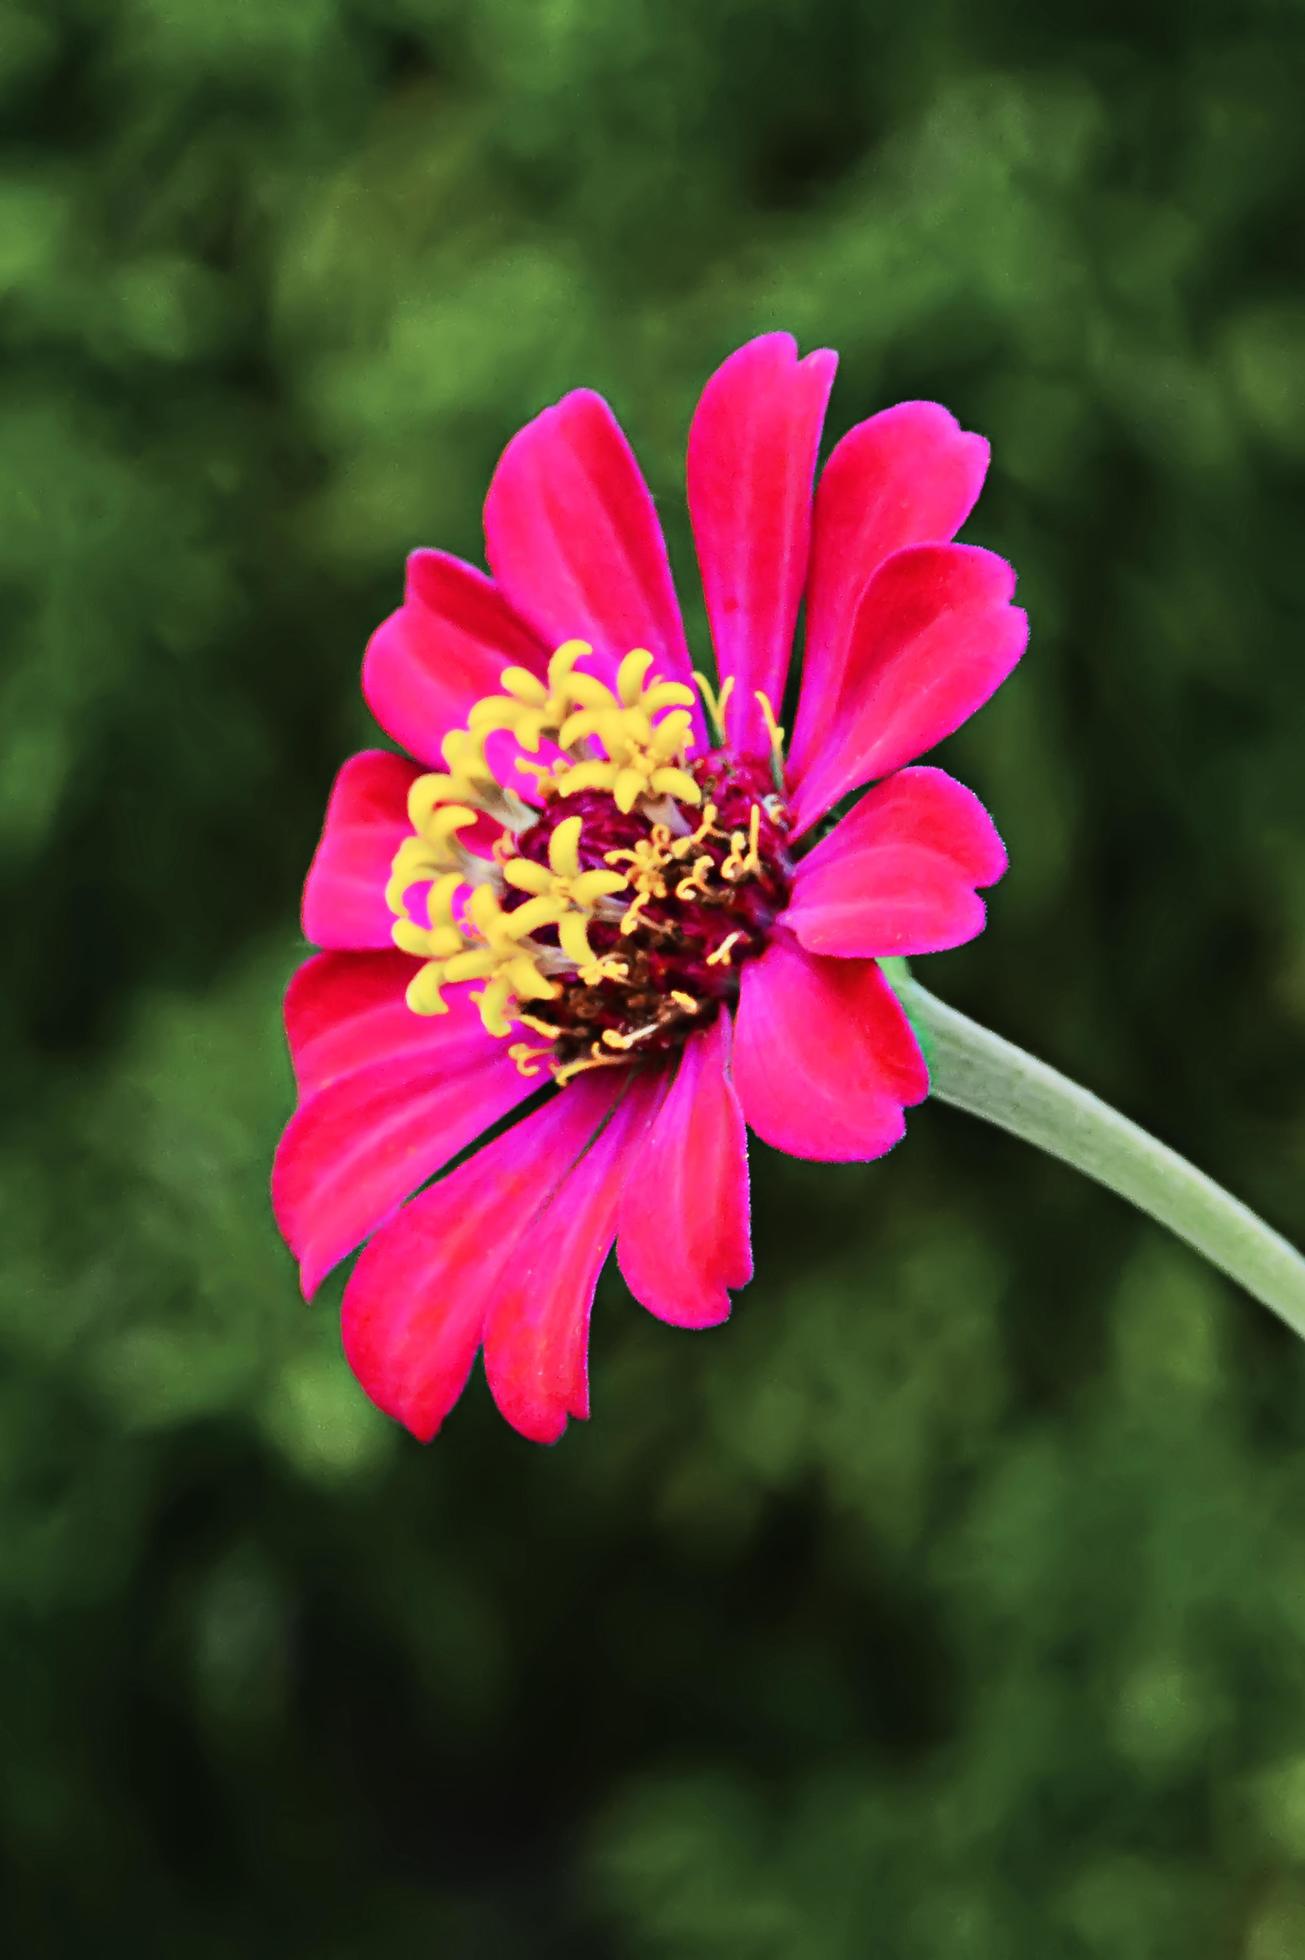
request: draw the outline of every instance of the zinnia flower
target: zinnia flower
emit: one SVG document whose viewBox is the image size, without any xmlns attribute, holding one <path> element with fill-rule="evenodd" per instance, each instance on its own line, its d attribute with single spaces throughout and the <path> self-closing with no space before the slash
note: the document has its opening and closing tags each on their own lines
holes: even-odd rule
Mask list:
<svg viewBox="0 0 1305 1960">
<path fill-rule="evenodd" d="M 400 748 L 355 755 L 338 775 L 304 894 L 303 930 L 319 948 L 288 989 L 285 1022 L 302 1100 L 277 1153 L 272 1196 L 306 1291 L 366 1240 L 343 1297 L 343 1347 L 367 1394 L 422 1439 L 430 1439 L 462 1391 L 479 1350 L 497 1407 L 524 1436 L 549 1442 L 588 1410 L 587 1331 L 596 1278 L 613 1244 L 629 1289 L 653 1314 L 684 1328 L 718 1324 L 751 1274 L 746 1126 L 775 1148 L 811 1160 L 869 1160 L 890 1149 L 929 1087 L 925 1060 L 879 960 L 953 948 L 983 928 L 982 888 L 1004 873 L 1004 846 L 975 796 L 938 768 L 908 766 L 981 707 L 1022 655 L 1027 633 L 1009 565 L 988 551 L 951 542 L 982 487 L 988 446 L 935 403 L 907 402 L 869 417 L 838 443 L 812 489 L 835 356 L 769 333 L 736 351 L 707 383 L 689 433 L 686 488 L 720 679 L 694 672 L 653 500 L 613 412 L 595 392 L 574 391 L 515 435 L 495 471 L 483 513 L 490 576 L 435 549 L 411 555 L 404 602 L 367 645 L 362 688 L 378 723 Z M 805 646 L 791 742 L 780 727 L 798 611 L 805 601 Z M 831 812 L 870 787 L 829 829 Z"/>
</svg>

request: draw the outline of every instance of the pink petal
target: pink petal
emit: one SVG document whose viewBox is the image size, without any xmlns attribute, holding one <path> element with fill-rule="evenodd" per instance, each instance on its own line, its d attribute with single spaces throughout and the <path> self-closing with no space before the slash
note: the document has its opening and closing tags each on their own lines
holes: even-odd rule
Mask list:
<svg viewBox="0 0 1305 1960">
<path fill-rule="evenodd" d="M 487 1380 L 501 1414 L 522 1434 L 537 1442 L 556 1442 L 569 1417 L 588 1417 L 587 1349 L 589 1321 L 597 1278 L 614 1239 L 621 1192 L 632 1176 L 665 1087 L 663 1077 L 630 1077 L 607 1123 L 593 1135 L 595 1125 L 613 1105 L 610 1086 L 581 1079 L 563 1092 L 566 1102 L 579 1092 L 590 1141 L 587 1148 L 577 1136 L 578 1115 L 571 1116 L 570 1147 L 532 1150 L 535 1165 L 552 1155 L 560 1175 L 501 1275 L 485 1333 L 484 1356 Z"/>
<path fill-rule="evenodd" d="M 823 741 L 833 716 L 847 663 L 856 609 L 871 577 L 889 555 L 908 545 L 951 540 L 978 498 L 988 464 L 988 444 L 982 437 L 964 432 L 949 411 L 931 402 L 909 402 L 890 407 L 856 426 L 837 444 L 822 473 L 815 502 L 802 693 L 794 729 L 790 763 L 799 776 Z"/>
<path fill-rule="evenodd" d="M 370 1399 L 424 1442 L 430 1440 L 461 1393 L 482 1338 L 502 1266 L 515 1255 L 537 1204 L 543 1173 L 531 1146 L 550 1151 L 559 1115 L 576 1107 L 561 1097 L 474 1155 L 454 1172 L 417 1197 L 364 1249 L 345 1288 L 340 1329 L 347 1360 Z"/>
<path fill-rule="evenodd" d="M 448 730 L 465 725 L 473 703 L 498 690 L 499 674 L 510 663 L 542 673 L 546 651 L 513 611 L 493 582 L 477 569 L 443 552 L 419 549 L 408 557 L 404 604 L 371 635 L 363 662 L 362 685 L 367 703 L 384 731 L 413 755 L 437 769 L 443 766 L 440 744 Z"/>
<path fill-rule="evenodd" d="M 897 553 L 882 566 L 867 589 L 855 621 L 847 669 L 833 724 L 805 774 L 798 773 L 791 806 L 796 837 L 848 791 L 896 770 L 949 735 L 984 704 L 1017 663 L 1027 643 L 1027 615 L 1009 604 L 1015 573 L 998 555 L 972 547 L 943 544 L 913 547 Z"/>
<path fill-rule="evenodd" d="M 928 1073 L 911 1028 L 888 982 L 874 963 L 828 959 L 807 954 L 784 934 L 776 937 L 760 960 L 743 967 L 735 1035 L 735 1083 L 748 1125 L 767 1143 L 794 1156 L 825 1161 L 868 1160 L 884 1153 L 904 1135 L 903 1107 L 921 1102 L 928 1090 Z"/>
<path fill-rule="evenodd" d="M 694 1328 L 718 1324 L 730 1315 L 729 1289 L 745 1286 L 752 1275 L 746 1133 L 740 1105 L 728 1072 L 731 1024 L 723 1013 L 709 1029 L 691 1039 L 682 1052 L 674 1080 L 641 1149 L 638 1170 L 627 1185 L 620 1204 L 618 1261 L 630 1290 L 650 1311 L 672 1324 Z"/>
<path fill-rule="evenodd" d="M 607 403 L 593 391 L 577 389 L 533 419 L 509 443 L 495 471 L 484 509 L 487 556 L 501 589 L 550 650 L 571 638 L 589 640 L 608 668 L 631 650 L 643 646 L 657 655 L 656 672 L 664 677 L 691 680 L 690 664 L 663 536 L 651 497 L 631 449 Z"/>
<path fill-rule="evenodd" d="M 989 816 L 974 794 L 939 768 L 919 767 L 901 771 L 869 791 L 799 865 L 785 921 L 808 951 L 844 957 L 915 956 L 958 946 L 982 931 L 986 910 L 974 887 L 995 883 L 1008 868 L 1005 850 Z"/>
<path fill-rule="evenodd" d="M 432 1032 L 426 1049 L 394 1054 L 343 1075 L 303 1101 L 281 1138 L 273 1168 L 272 1195 L 278 1226 L 300 1264 L 303 1290 L 309 1298 L 328 1272 L 382 1223 L 403 1200 L 540 1085 L 522 1076 L 507 1054 L 507 1045 L 486 1033 L 473 1003 L 464 996 L 453 1003 L 447 1015 L 429 1019 Z"/>
<path fill-rule="evenodd" d="M 306 879 L 301 920 L 306 939 L 323 948 L 359 950 L 390 947 L 394 920 L 384 896 L 394 854 L 411 829 L 407 815 L 407 793 L 421 770 L 405 758 L 386 751 L 369 751 L 350 757 L 338 774 L 328 802 L 323 833 Z"/>
<path fill-rule="evenodd" d="M 799 361 L 795 339 L 787 333 L 771 333 L 751 341 L 731 355 L 707 382 L 690 429 L 687 462 L 688 499 L 720 676 L 736 681 L 727 714 L 729 736 L 735 748 L 766 755 L 771 742 L 754 691 L 764 690 L 777 714 L 781 711 L 797 615 L 808 570 L 813 476 L 823 421 L 837 363 L 837 355 L 822 349 Z"/>
<path fill-rule="evenodd" d="M 395 949 L 387 952 L 317 954 L 302 965 L 292 978 L 285 997 L 286 1032 L 301 1098 L 360 1068 L 413 1051 L 436 1051 L 445 1037 L 444 1017 L 419 1016 L 407 1008 L 404 989 L 420 963 Z"/>
<path fill-rule="evenodd" d="M 607 1077 L 577 1083 L 470 1158 L 453 1173 L 413 1200 L 363 1252 L 345 1290 L 341 1330 L 347 1359 L 370 1398 L 424 1441 L 429 1441 L 460 1394 L 491 1317 L 503 1298 L 503 1282 L 531 1265 L 538 1221 L 558 1192 L 557 1216 L 566 1217 L 568 1175 L 625 1084 Z M 587 1321 L 587 1301 L 575 1300 L 573 1320 Z M 565 1416 L 549 1428 L 550 1437 L 560 1432 Z"/>
</svg>

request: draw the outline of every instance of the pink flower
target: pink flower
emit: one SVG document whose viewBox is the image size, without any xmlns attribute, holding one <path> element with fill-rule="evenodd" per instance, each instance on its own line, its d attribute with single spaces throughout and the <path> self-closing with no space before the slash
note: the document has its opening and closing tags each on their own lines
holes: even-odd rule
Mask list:
<svg viewBox="0 0 1305 1960">
<path fill-rule="evenodd" d="M 951 541 L 978 497 L 989 450 L 937 404 L 904 403 L 868 418 L 836 445 L 813 491 L 817 449 L 837 357 L 771 333 L 738 349 L 707 383 L 688 437 L 688 498 L 721 684 L 695 677 L 653 500 L 607 403 L 582 389 L 537 416 L 506 447 L 484 506 L 489 576 L 436 550 L 411 555 L 404 601 L 366 648 L 363 690 L 381 728 L 413 758 L 378 749 L 352 757 L 338 776 L 304 894 L 304 933 L 321 949 L 292 979 L 285 1015 L 301 1100 L 277 1153 L 272 1198 L 307 1292 L 366 1240 L 343 1299 L 343 1346 L 367 1394 L 423 1440 L 434 1436 L 480 1352 L 498 1408 L 524 1436 L 549 1442 L 588 1410 L 587 1338 L 594 1284 L 612 1244 L 632 1293 L 659 1318 L 688 1328 L 718 1324 L 751 1274 L 746 1125 L 773 1146 L 805 1159 L 869 1160 L 890 1149 L 929 1087 L 922 1055 L 878 960 L 941 951 L 977 935 L 1007 857 L 976 797 L 938 768 L 908 766 L 980 708 L 1019 660 L 1028 633 L 1003 559 Z M 779 727 L 798 610 L 806 600 L 805 661 L 790 744 Z M 432 1178 L 552 1082 L 556 1090 L 434 1184 Z M 821 836 L 833 807 L 871 782 L 876 785 Z"/>
</svg>

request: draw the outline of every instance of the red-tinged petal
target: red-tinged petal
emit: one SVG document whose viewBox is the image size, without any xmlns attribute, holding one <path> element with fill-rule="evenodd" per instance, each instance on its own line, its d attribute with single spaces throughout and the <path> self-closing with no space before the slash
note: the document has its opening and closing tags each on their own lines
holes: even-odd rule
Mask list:
<svg viewBox="0 0 1305 1960">
<path fill-rule="evenodd" d="M 576 390 L 533 419 L 509 443 L 495 471 L 485 505 L 486 554 L 501 589 L 550 650 L 573 637 L 589 641 L 608 670 L 628 652 L 641 646 L 653 651 L 660 676 L 690 681 L 690 665 L 664 541 L 653 501 L 630 446 L 606 401 L 590 390 Z"/>
<path fill-rule="evenodd" d="M 514 664 L 542 673 L 547 652 L 514 612 L 492 580 L 473 567 L 441 551 L 419 549 L 408 557 L 404 604 L 386 619 L 369 640 L 363 664 L 362 685 L 367 704 L 386 733 L 413 755 L 437 769 L 443 766 L 440 743 L 449 730 L 464 726 L 474 702 L 497 691 L 503 667 Z"/>
<path fill-rule="evenodd" d="M 370 751 L 350 757 L 338 774 L 328 802 L 323 833 L 306 879 L 302 912 L 303 932 L 309 941 L 326 949 L 365 950 L 392 946 L 393 917 L 384 899 L 393 856 L 411 828 L 407 815 L 407 793 L 421 771 L 407 759 L 386 751 Z"/>
<path fill-rule="evenodd" d="M 808 954 L 783 934 L 775 938 L 761 959 L 743 968 L 735 1036 L 734 1079 L 747 1123 L 764 1141 L 793 1156 L 824 1161 L 868 1160 L 885 1153 L 905 1134 L 903 1108 L 920 1102 L 928 1092 L 927 1070 L 909 1023 L 885 977 L 875 963 L 822 958 Z"/>
<path fill-rule="evenodd" d="M 520 1074 L 501 1043 L 485 1031 L 473 1004 L 464 997 L 431 1023 L 442 1031 L 425 1050 L 400 1054 L 344 1076 L 309 1096 L 300 1106 L 281 1139 L 273 1168 L 272 1195 L 278 1226 L 300 1264 L 303 1290 L 309 1298 L 328 1272 L 370 1235 L 409 1195 L 539 1086 Z"/>
<path fill-rule="evenodd" d="M 634 1174 L 665 1086 L 661 1077 L 631 1079 L 614 1090 L 605 1082 L 581 1080 L 567 1088 L 561 1100 L 579 1105 L 570 1117 L 570 1145 L 552 1152 L 561 1177 L 503 1267 L 485 1333 L 484 1357 L 487 1380 L 501 1414 L 522 1435 L 539 1442 L 556 1442 L 570 1417 L 588 1417 L 587 1349 L 590 1314 L 598 1276 L 615 1237 L 618 1206 L 623 1188 Z"/>
<path fill-rule="evenodd" d="M 688 500 L 719 671 L 736 684 L 727 711 L 728 734 L 735 749 L 766 755 L 771 741 L 754 692 L 765 691 L 777 714 L 781 709 L 798 610 L 807 576 L 811 531 L 812 486 L 823 421 L 837 363 L 837 355 L 822 349 L 799 361 L 795 339 L 787 333 L 770 333 L 750 342 L 731 355 L 707 382 L 690 429 L 687 460 Z"/>
<path fill-rule="evenodd" d="M 1007 855 L 990 817 L 974 794 L 939 768 L 919 767 L 901 771 L 870 790 L 798 866 L 791 902 L 783 919 L 809 951 L 842 957 L 915 956 L 955 947 L 979 934 L 985 922 L 985 907 L 974 889 L 995 883 L 1007 869 Z"/>
<path fill-rule="evenodd" d="M 729 1291 L 746 1285 L 752 1274 L 746 1132 L 740 1105 L 729 1075 L 730 1022 L 722 1013 L 712 1027 L 685 1044 L 672 1085 L 658 1112 L 620 1201 L 618 1263 L 632 1293 L 654 1314 L 673 1325 L 698 1328 L 719 1324 L 730 1315 Z"/>
<path fill-rule="evenodd" d="M 483 1148 L 451 1174 L 411 1201 L 363 1251 L 347 1284 L 342 1302 L 341 1332 L 346 1358 L 370 1400 L 423 1441 L 430 1441 L 461 1394 L 480 1345 L 502 1265 L 512 1257 L 536 1207 L 548 1164 L 533 1158 L 532 1147 L 550 1148 L 562 1098 Z"/>
<path fill-rule="evenodd" d="M 988 464 L 989 446 L 982 437 L 963 431 L 948 410 L 929 402 L 906 402 L 884 410 L 853 428 L 833 450 L 817 488 L 807 600 L 807 618 L 802 692 L 794 728 L 790 759 L 796 776 L 804 772 L 834 718 L 846 668 L 857 607 L 872 575 L 891 554 L 911 544 L 949 541 L 966 519 L 980 492 Z"/>
<path fill-rule="evenodd" d="M 348 1361 L 371 1400 L 426 1442 L 432 1437 L 461 1392 L 509 1272 L 531 1265 L 536 1224 L 554 1197 L 564 1207 L 569 1175 L 623 1086 L 609 1077 L 593 1083 L 578 1082 L 409 1203 L 363 1252 L 345 1290 L 341 1331 Z M 587 1320 L 587 1302 L 578 1300 L 574 1316 Z"/>
<path fill-rule="evenodd" d="M 317 954 L 300 967 L 292 978 L 285 997 L 286 1033 L 300 1094 L 303 1099 L 337 1079 L 404 1053 L 436 1052 L 446 1037 L 444 1017 L 419 1016 L 407 1008 L 404 990 L 421 963 L 396 950 L 386 952 Z"/>
<path fill-rule="evenodd" d="M 944 544 L 912 547 L 890 557 L 873 579 L 857 613 L 846 674 L 834 724 L 805 774 L 798 774 L 791 806 L 796 837 L 846 793 L 902 767 L 945 738 L 982 706 L 1016 665 L 1027 643 L 1027 616 L 1009 604 L 1015 573 L 998 555 L 972 547 Z"/>
</svg>

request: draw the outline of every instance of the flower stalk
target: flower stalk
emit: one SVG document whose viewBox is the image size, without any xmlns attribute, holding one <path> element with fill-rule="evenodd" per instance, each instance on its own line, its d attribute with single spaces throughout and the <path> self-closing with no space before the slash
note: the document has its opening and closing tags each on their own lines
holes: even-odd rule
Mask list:
<svg viewBox="0 0 1305 1960">
<path fill-rule="evenodd" d="M 1131 1202 L 1179 1236 L 1305 1338 L 1305 1259 L 1280 1235 L 1206 1175 L 1088 1091 L 929 993 L 893 962 L 888 970 L 920 1041 L 930 1068 L 932 1095 L 992 1123 L 1059 1158 Z"/>
</svg>

